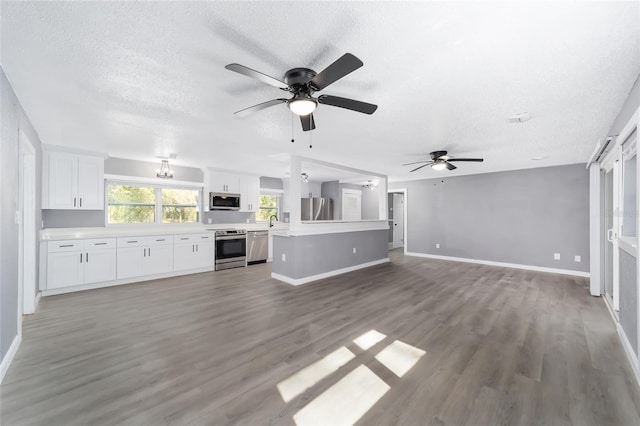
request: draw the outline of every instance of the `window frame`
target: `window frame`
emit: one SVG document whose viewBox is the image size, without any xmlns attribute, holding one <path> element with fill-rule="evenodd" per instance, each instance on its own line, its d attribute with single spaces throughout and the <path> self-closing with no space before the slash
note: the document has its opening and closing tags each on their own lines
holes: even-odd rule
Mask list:
<svg viewBox="0 0 640 426">
<path fill-rule="evenodd" d="M 130 180 L 126 180 L 105 179 L 104 202 L 105 207 L 104 212 L 104 216 L 105 226 L 112 227 L 152 226 L 187 226 L 201 224 L 202 220 L 203 206 L 202 195 L 203 197 L 203 186 L 196 186 L 177 184 L 170 184 L 164 185 L 160 183 Z M 109 223 L 109 185 L 126 185 L 150 188 L 154 188 L 154 222 L 146 223 Z M 163 222 L 163 212 L 162 189 L 178 189 L 198 191 L 198 203 L 196 204 L 198 220 L 194 222 Z"/>
</svg>

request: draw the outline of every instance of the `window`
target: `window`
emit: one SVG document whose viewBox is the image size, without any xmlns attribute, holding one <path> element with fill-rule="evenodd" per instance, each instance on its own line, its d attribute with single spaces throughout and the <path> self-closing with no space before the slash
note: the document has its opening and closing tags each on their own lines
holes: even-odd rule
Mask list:
<svg viewBox="0 0 640 426">
<path fill-rule="evenodd" d="M 120 185 L 110 184 L 108 187 L 108 224 L 120 224 L 129 223 L 133 224 L 140 223 L 155 223 L 155 189 L 152 187 L 146 187 L 131 185 Z"/>
<path fill-rule="evenodd" d="M 199 191 L 187 189 L 174 189 L 162 188 L 162 219 L 163 223 L 174 223 L 199 222 Z"/>
<path fill-rule="evenodd" d="M 151 224 L 170 223 L 197 223 L 200 219 L 200 189 L 171 188 L 148 185 L 142 185 L 107 182 L 107 224 L 138 224 L 147 223 Z"/>
<path fill-rule="evenodd" d="M 264 194 L 260 194 L 260 207 L 256 214 L 256 221 L 269 221 L 270 217 L 275 214 L 279 218 L 280 195 Z"/>
</svg>

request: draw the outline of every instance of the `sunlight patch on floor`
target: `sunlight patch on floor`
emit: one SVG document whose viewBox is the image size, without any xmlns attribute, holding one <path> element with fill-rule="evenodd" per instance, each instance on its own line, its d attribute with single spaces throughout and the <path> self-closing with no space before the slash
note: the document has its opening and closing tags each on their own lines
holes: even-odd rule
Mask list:
<svg viewBox="0 0 640 426">
<path fill-rule="evenodd" d="M 382 334 L 375 330 L 371 330 L 353 340 L 354 343 L 364 350 L 367 350 L 386 338 L 386 335 Z"/>
<path fill-rule="evenodd" d="M 336 371 L 356 356 L 344 346 L 316 362 L 304 368 L 290 377 L 277 384 L 277 387 L 284 401 L 288 402 L 323 379 Z"/>
<path fill-rule="evenodd" d="M 374 358 L 377 360 L 399 377 L 401 377 L 412 368 L 425 353 L 425 351 L 412 346 L 397 340 L 391 344 L 377 354 Z"/>
<path fill-rule="evenodd" d="M 358 421 L 390 388 L 385 382 L 364 365 L 361 365 L 320 395 L 299 411 L 293 418 L 298 426 L 315 425 L 351 425 Z"/>
</svg>

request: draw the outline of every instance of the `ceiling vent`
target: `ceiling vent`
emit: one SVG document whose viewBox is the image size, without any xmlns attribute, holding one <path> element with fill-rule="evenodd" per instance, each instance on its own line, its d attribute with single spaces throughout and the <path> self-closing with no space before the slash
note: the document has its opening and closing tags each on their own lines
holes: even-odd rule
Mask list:
<svg viewBox="0 0 640 426">
<path fill-rule="evenodd" d="M 523 123 L 528 121 L 531 120 L 532 116 L 530 113 L 526 112 L 522 113 L 520 113 L 515 115 L 508 118 L 508 122 L 513 123 Z"/>
</svg>

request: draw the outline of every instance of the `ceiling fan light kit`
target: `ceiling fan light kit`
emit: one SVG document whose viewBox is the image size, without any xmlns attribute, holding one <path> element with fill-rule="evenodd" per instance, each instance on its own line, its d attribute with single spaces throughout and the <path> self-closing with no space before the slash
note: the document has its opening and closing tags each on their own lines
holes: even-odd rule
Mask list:
<svg viewBox="0 0 640 426">
<path fill-rule="evenodd" d="M 252 78 L 290 93 L 294 96 L 289 99 L 280 98 L 258 104 L 235 112 L 235 115 L 242 116 L 273 106 L 286 103 L 291 111 L 300 117 L 303 132 L 316 129 L 313 113 L 319 104 L 328 105 L 371 115 L 376 111 L 377 105 L 337 96 L 324 95 L 314 98 L 312 95 L 354 71 L 363 66 L 363 62 L 352 54 L 346 53 L 335 61 L 322 71 L 318 73 L 308 68 L 294 68 L 286 72 L 282 81 L 252 69 L 236 63 L 230 64 L 224 68 Z"/>
<path fill-rule="evenodd" d="M 402 164 L 405 165 L 423 164 L 409 171 L 414 172 L 423 168 L 429 166 L 433 169 L 438 171 L 446 169 L 450 170 L 454 170 L 458 167 L 450 163 L 455 162 L 483 162 L 483 158 L 454 158 L 447 155 L 447 151 L 443 150 L 438 151 L 434 151 L 430 153 L 430 160 L 427 160 Z"/>
</svg>

